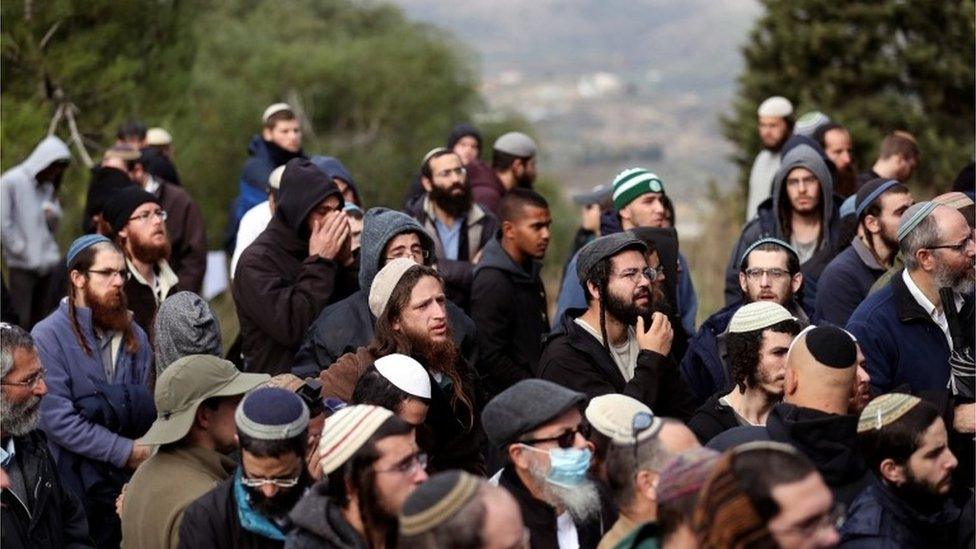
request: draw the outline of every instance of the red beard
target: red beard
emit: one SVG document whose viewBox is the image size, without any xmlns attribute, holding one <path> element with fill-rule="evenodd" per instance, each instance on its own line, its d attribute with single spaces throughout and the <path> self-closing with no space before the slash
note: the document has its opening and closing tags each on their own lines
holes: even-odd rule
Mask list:
<svg viewBox="0 0 976 549">
<path fill-rule="evenodd" d="M 154 265 L 161 260 L 168 260 L 171 253 L 171 245 L 168 238 L 161 244 L 154 244 L 147 241 L 143 241 L 133 233 L 129 237 L 129 242 L 133 257 L 145 263 Z"/>
<path fill-rule="evenodd" d="M 108 295 L 101 297 L 94 294 L 86 284 L 84 291 L 84 296 L 87 307 L 91 310 L 93 324 L 102 329 L 122 332 L 129 327 L 130 317 L 124 292 L 120 289 L 111 291 Z"/>
</svg>

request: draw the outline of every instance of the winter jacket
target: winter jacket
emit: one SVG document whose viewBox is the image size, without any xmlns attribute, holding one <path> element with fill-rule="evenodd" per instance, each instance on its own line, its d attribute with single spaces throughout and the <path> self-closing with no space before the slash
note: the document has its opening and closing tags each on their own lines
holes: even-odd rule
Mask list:
<svg viewBox="0 0 976 549">
<path fill-rule="evenodd" d="M 276 549 L 284 546 L 284 542 L 272 539 L 249 530 L 242 526 L 239 514 L 240 510 L 235 497 L 235 487 L 239 482 L 239 478 L 237 473 L 223 481 L 189 505 L 183 514 L 179 529 L 179 548 L 184 549 L 206 548 L 211 549 Z"/>
<path fill-rule="evenodd" d="M 847 511 L 847 519 L 839 530 L 841 537 L 840 549 L 922 549 L 933 547 L 954 548 L 954 535 L 960 516 L 960 510 L 948 500 L 943 508 L 933 512 L 921 513 L 896 493 L 876 476 L 871 474 L 871 481 L 852 503 Z"/>
<path fill-rule="evenodd" d="M 904 282 L 902 272 L 892 277 L 888 286 L 867 297 L 854 312 L 847 324 L 847 328 L 856 338 L 866 358 L 872 394 L 884 394 L 906 384 L 912 393 L 945 390 L 949 379 L 949 363 L 950 349 L 944 333 L 912 296 Z M 959 317 L 964 327 L 964 333 L 972 336 L 974 329 L 974 310 L 972 295 L 966 296 Z"/>
<path fill-rule="evenodd" d="M 447 259 L 435 225 L 435 216 L 432 203 L 428 195 L 424 195 L 409 212 L 427 232 L 434 242 L 438 269 L 445 279 L 445 292 L 448 298 L 463 309 L 468 310 L 472 280 L 475 265 L 471 261 L 492 238 L 500 227 L 496 217 L 477 204 L 473 204 L 465 217 L 461 221 L 461 226 L 457 260 Z"/>
<path fill-rule="evenodd" d="M 89 536 L 87 520 L 80 502 L 70 489 L 65 486 L 58 475 L 57 467 L 47 447 L 47 439 L 41 431 L 34 430 L 24 435 L 13 437 L 15 453 L 5 469 L 11 480 L 11 488 L 4 489 L 0 495 L 4 510 L 0 515 L 0 544 L 6 549 L 59 549 L 63 548 L 78 549 L 94 546 Z"/>
<path fill-rule="evenodd" d="M 473 401 L 474 411 L 460 401 L 455 404 L 450 403 L 451 388 L 449 378 L 443 376 L 443 383 L 439 383 L 430 375 L 431 399 L 425 422 L 434 439 L 427 471 L 431 473 L 452 469 L 462 469 L 472 473 L 482 475 L 486 473 L 484 460 L 480 450 L 484 441 L 484 436 L 479 418 L 484 399 L 478 386 L 476 372 L 460 358 L 455 365 L 462 381 L 464 393 Z M 324 399 L 335 398 L 348 403 L 352 398 L 352 393 L 359 378 L 366 369 L 375 362 L 375 356 L 364 346 L 354 352 L 341 356 L 337 362 L 321 372 L 318 378 L 322 384 L 322 395 Z"/>
<path fill-rule="evenodd" d="M 819 281 L 814 318 L 815 322 L 825 321 L 838 326 L 845 326 L 851 315 L 857 307 L 867 296 L 873 282 L 884 273 L 885 269 L 876 259 L 860 238 L 855 238 L 849 247 L 840 253 L 824 270 Z"/>
<path fill-rule="evenodd" d="M 315 376 L 342 356 L 370 343 L 374 335 L 375 319 L 368 307 L 368 295 L 373 280 L 386 261 L 384 254 L 389 241 L 401 234 L 412 232 L 418 235 L 423 249 L 434 259 L 434 242 L 416 220 L 401 212 L 379 207 L 366 211 L 364 222 L 358 279 L 360 289 L 348 297 L 336 303 L 329 305 L 320 313 L 306 333 L 301 348 L 295 358 L 294 373 L 300 377 Z M 449 300 L 446 305 L 448 323 L 455 343 L 468 364 L 477 365 L 479 360 L 475 324 L 461 309 Z"/>
<path fill-rule="evenodd" d="M 860 453 L 857 440 L 857 428 L 858 416 L 830 414 L 815 409 L 800 407 L 787 403 L 781 403 L 774 406 L 769 415 L 765 427 L 743 426 L 725 431 L 708 442 L 707 446 L 718 451 L 723 451 L 741 444 L 758 440 L 770 440 L 791 444 L 812 461 L 833 493 L 835 501 L 848 505 L 866 485 L 870 479 L 870 473 Z"/>
<path fill-rule="evenodd" d="M 623 393 L 648 405 L 657 415 L 686 420 L 695 412 L 693 397 L 682 378 L 677 366 L 672 359 L 652 351 L 641 350 L 638 355 L 633 379 L 626 381 L 610 355 L 600 342 L 574 321 L 584 310 L 570 310 L 566 314 L 560 327 L 551 334 L 544 347 L 537 376 L 583 393 L 589 398 L 610 393 Z"/>
<path fill-rule="evenodd" d="M 486 389 L 489 394 L 494 395 L 521 380 L 532 377 L 537 369 L 542 349 L 542 341 L 549 328 L 545 288 L 540 277 L 541 263 L 531 259 L 526 266 L 517 265 L 502 247 L 499 238 L 493 238 L 485 247 L 481 261 L 475 268 L 471 299 L 471 315 L 478 329 L 478 338 L 485 370 L 480 373 L 490 387 Z"/>
<path fill-rule="evenodd" d="M 334 184 L 307 184 L 298 177 L 290 179 L 287 173 L 282 181 L 276 213 L 263 233 L 242 253 L 232 285 L 232 291 L 241 328 L 242 347 L 247 371 L 275 374 L 288 372 L 307 328 L 326 305 L 350 294 L 356 289 L 355 269 L 342 267 L 334 261 L 308 255 L 308 232 L 306 221 L 310 212 L 330 195 L 342 196 Z"/>
<path fill-rule="evenodd" d="M 90 501 L 112 504 L 129 475 L 123 469 L 131 453 L 133 440 L 145 434 L 155 417 L 155 405 L 147 384 L 152 368 L 152 349 L 145 333 L 136 323 L 132 326 L 139 348 L 133 353 L 128 352 L 123 345 L 118 350 L 113 379 L 106 379 L 94 334 L 90 308 L 76 307 L 76 316 L 81 333 L 93 353 L 90 357 L 84 351 L 75 336 L 65 298 L 54 312 L 35 326 L 32 331 L 39 357 L 47 372 L 45 379 L 48 391 L 40 406 L 40 427 L 46 433 L 52 454 L 58 465 L 62 482 L 77 494 L 88 509 Z"/>
<path fill-rule="evenodd" d="M 369 545 L 344 517 L 341 508 L 327 497 L 325 484 L 321 482 L 314 486 L 296 505 L 289 516 L 295 528 L 286 536 L 285 549 L 368 549 Z"/>
<path fill-rule="evenodd" d="M 69 161 L 71 157 L 67 147 L 58 137 L 50 136 L 41 141 L 26 160 L 4 172 L 0 178 L 0 237 L 7 266 L 46 274 L 62 259 L 56 240 L 57 226 L 62 214 L 53 182 L 39 182 L 36 178 L 39 173 L 54 163 L 60 161 Z"/>
<path fill-rule="evenodd" d="M 127 549 L 161 549 L 178 547 L 182 519 L 189 505 L 232 474 L 236 466 L 233 460 L 214 450 L 179 442 L 160 447 L 159 451 L 138 468 L 127 488 L 122 515 L 123 546 Z"/>
<path fill-rule="evenodd" d="M 508 192 L 492 167 L 478 158 L 466 166 L 468 183 L 471 189 L 474 201 L 486 210 L 496 216 L 500 215 L 499 206 L 501 198 Z"/>
<path fill-rule="evenodd" d="M 716 436 L 726 431 L 741 426 L 733 409 L 719 400 L 728 393 L 718 392 L 710 397 L 695 413 L 687 423 L 688 427 L 696 436 L 701 444 L 705 444 Z"/>
<path fill-rule="evenodd" d="M 236 267 L 242 253 L 266 228 L 273 216 L 267 199 L 247 211 L 242 217 L 239 223 L 236 237 L 235 246 L 231 260 L 230 267 L 230 278 L 233 279 L 236 272 Z"/>
<path fill-rule="evenodd" d="M 133 319 L 148 334 L 150 341 L 154 341 L 153 335 L 156 311 L 163 300 L 185 289 L 180 285 L 178 277 L 165 259 L 158 262 L 155 275 L 160 278 L 160 282 L 163 295 L 158 303 L 154 291 L 144 280 L 131 262 L 127 260 L 127 267 L 130 272 L 130 276 L 123 286 L 123 290 L 126 295 L 127 304 L 133 314 Z"/>
<path fill-rule="evenodd" d="M 172 250 L 169 260 L 170 265 L 178 277 L 181 289 L 200 294 L 206 269 L 207 253 L 207 243 L 204 219 L 200 208 L 185 189 L 167 181 L 157 180 L 159 187 L 155 190 L 162 209 L 167 212 L 166 227 Z"/>
<path fill-rule="evenodd" d="M 804 276 L 804 299 L 809 301 L 812 308 L 817 292 L 817 283 L 823 270 L 837 252 L 840 225 L 838 211 L 843 199 L 834 194 L 832 177 L 827 166 L 815 149 L 802 143 L 786 153 L 775 177 L 772 196 L 760 204 L 757 215 L 743 227 L 740 237 L 734 246 L 727 266 L 725 280 L 725 301 L 727 305 L 741 301 L 741 294 L 738 279 L 740 261 L 745 250 L 754 242 L 762 237 L 785 238 L 778 216 L 777 209 L 781 199 L 789 200 L 784 196 L 787 176 L 795 168 L 802 167 L 812 172 L 820 183 L 821 197 L 823 242 L 811 258 L 801 265 Z"/>
</svg>

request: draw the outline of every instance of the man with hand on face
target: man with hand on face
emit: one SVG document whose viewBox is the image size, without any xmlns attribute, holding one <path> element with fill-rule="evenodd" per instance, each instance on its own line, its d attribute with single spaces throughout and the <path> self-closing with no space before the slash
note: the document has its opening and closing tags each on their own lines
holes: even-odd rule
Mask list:
<svg viewBox="0 0 976 549">
<path fill-rule="evenodd" d="M 488 393 L 495 394 L 520 380 L 533 376 L 537 369 L 543 338 L 549 328 L 545 288 L 540 277 L 543 259 L 549 244 L 551 219 L 548 204 L 542 196 L 530 189 L 514 188 L 503 197 L 500 204 L 502 226 L 499 236 L 491 240 L 485 247 L 482 261 L 476 266 L 471 299 L 471 315 L 477 327 L 482 360 L 487 370 L 481 373 L 491 385 Z"/>
<path fill-rule="evenodd" d="M 659 414 L 684 419 L 694 413 L 693 398 L 670 355 L 673 333 L 667 317 L 654 309 L 655 302 L 651 292 L 651 283 L 658 275 L 647 267 L 647 244 L 626 231 L 595 239 L 580 250 L 577 266 L 578 281 L 586 288 L 587 309 L 569 309 L 546 344 L 539 362 L 539 377 L 584 393 L 589 398 L 608 393 L 623 393 L 644 403 Z"/>
<path fill-rule="evenodd" d="M 343 199 L 339 190 L 326 174 L 304 159 L 295 159 L 288 163 L 282 177 L 275 214 L 265 231 L 242 253 L 232 285 L 233 296 L 241 326 L 242 346 L 246 370 L 278 374 L 290 368 L 305 331 L 323 308 L 354 291 L 356 269 L 350 247 L 350 227 L 342 211 Z"/>
<path fill-rule="evenodd" d="M 787 99 L 780 96 L 772 96 L 763 101 L 758 108 L 758 132 L 762 149 L 756 157 L 750 173 L 746 212 L 746 222 L 756 215 L 759 204 L 769 197 L 772 183 L 781 162 L 781 149 L 792 133 L 794 122 L 793 104 Z"/>
<path fill-rule="evenodd" d="M 497 218 L 473 201 L 471 188 L 467 180 L 467 173 L 459 156 L 452 151 L 438 147 L 427 153 L 421 166 L 421 182 L 426 193 L 418 203 L 414 211 L 409 212 L 426 231 L 434 243 L 438 267 L 445 279 L 448 298 L 463 309 L 468 310 L 474 267 L 482 257 L 483 248 L 494 236 L 498 228 Z"/>
<path fill-rule="evenodd" d="M 288 390 L 279 388 L 260 388 L 247 395 L 237 408 L 235 418 L 241 461 L 235 473 L 187 507 L 180 527 L 179 546 L 188 549 L 206 547 L 234 549 L 283 547 L 287 525 L 287 515 L 312 484 L 305 462 L 309 411 L 298 395 Z"/>
<path fill-rule="evenodd" d="M 915 547 L 950 547 L 954 541 L 952 535 L 961 512 L 949 500 L 953 472 L 959 463 L 949 448 L 947 431 L 938 411 L 934 406 L 914 396 L 900 393 L 889 393 L 878 397 L 865 408 L 858 423 L 859 444 L 872 472 L 872 481 L 850 506 L 847 520 L 841 528 L 842 548 Z"/>
<path fill-rule="evenodd" d="M 481 417 L 484 429 L 492 445 L 506 456 L 508 465 L 501 471 L 498 484 L 509 491 L 518 502 L 533 549 L 546 549 L 558 547 L 595 547 L 609 525 L 604 516 L 605 508 L 595 483 L 587 477 L 592 454 L 592 446 L 586 439 L 589 429 L 581 412 L 586 396 L 545 380 L 527 379 L 518 382 L 499 394 L 486 405 Z"/>
<path fill-rule="evenodd" d="M 165 223 L 168 215 L 155 196 L 136 186 L 131 186 L 118 191 L 104 206 L 103 217 L 108 223 L 112 231 L 110 235 L 124 251 L 129 274 L 124 287 L 128 303 L 133 312 L 133 318 L 152 338 L 153 323 L 158 306 L 170 295 L 180 292 L 179 279 L 168 263 L 171 251 L 171 246 Z"/>
</svg>

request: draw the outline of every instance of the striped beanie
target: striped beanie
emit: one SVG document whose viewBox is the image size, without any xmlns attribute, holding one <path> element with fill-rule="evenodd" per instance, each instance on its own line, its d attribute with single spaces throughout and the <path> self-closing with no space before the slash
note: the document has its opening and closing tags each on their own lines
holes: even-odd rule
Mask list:
<svg viewBox="0 0 976 549">
<path fill-rule="evenodd" d="M 328 475 L 340 467 L 354 455 L 390 417 L 394 415 L 392 411 L 381 407 L 370 405 L 355 405 L 343 408 L 327 419 L 319 443 L 320 466 L 323 475 Z"/>
<path fill-rule="evenodd" d="M 873 430 L 879 430 L 895 422 L 922 402 L 920 398 L 911 395 L 900 393 L 889 393 L 880 396 L 869 402 L 860 415 L 857 427 L 857 432 L 862 433 Z"/>
<path fill-rule="evenodd" d="M 721 454 L 715 450 L 705 447 L 699 447 L 685 451 L 669 461 L 660 473 L 658 486 L 656 490 L 658 504 L 665 504 L 679 498 L 692 494 L 697 494 L 704 485 Z"/>
<path fill-rule="evenodd" d="M 435 529 L 449 520 L 475 498 L 483 481 L 477 477 L 463 471 L 451 470 L 433 475 L 425 482 L 417 487 L 406 499 L 400 512 L 399 531 L 401 535 L 410 536 L 422 534 Z"/>
<path fill-rule="evenodd" d="M 928 217 L 939 204 L 933 201 L 924 201 L 917 203 L 906 209 L 902 217 L 898 228 L 897 235 L 899 242 L 905 239 L 924 219 Z"/>
<path fill-rule="evenodd" d="M 614 178 L 612 196 L 614 208 L 618 211 L 625 207 L 636 198 L 644 194 L 652 192 L 659 193 L 665 193 L 663 183 L 657 175 L 642 168 L 630 168 L 623 171 Z"/>
<path fill-rule="evenodd" d="M 728 326 L 728 333 L 745 333 L 763 329 L 786 320 L 797 320 L 784 306 L 771 301 L 757 301 L 742 306 L 733 315 Z"/>
</svg>

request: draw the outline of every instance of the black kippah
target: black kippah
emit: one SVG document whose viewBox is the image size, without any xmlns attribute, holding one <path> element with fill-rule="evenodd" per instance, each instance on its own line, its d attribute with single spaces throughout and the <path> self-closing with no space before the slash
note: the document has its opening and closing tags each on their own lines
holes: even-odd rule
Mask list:
<svg viewBox="0 0 976 549">
<path fill-rule="evenodd" d="M 842 329 L 832 326 L 822 326 L 811 329 L 806 336 L 806 345 L 814 359 L 826 366 L 834 368 L 848 368 L 854 365 L 857 359 L 857 353 L 854 341 L 850 335 Z"/>
</svg>

